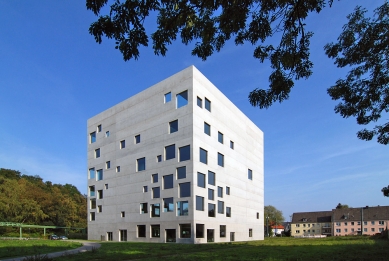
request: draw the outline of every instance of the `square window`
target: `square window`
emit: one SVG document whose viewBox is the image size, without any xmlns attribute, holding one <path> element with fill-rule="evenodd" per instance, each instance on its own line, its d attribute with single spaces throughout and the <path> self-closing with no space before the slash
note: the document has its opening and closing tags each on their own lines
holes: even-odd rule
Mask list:
<svg viewBox="0 0 389 261">
<path fill-rule="evenodd" d="M 143 190 L 144 194 L 146 192 L 148 192 L 148 186 L 143 186 Z"/>
<path fill-rule="evenodd" d="M 109 137 L 110 135 L 110 133 L 111 132 L 107 131 L 106 130 L 105 137 Z"/>
<path fill-rule="evenodd" d="M 101 132 L 102 130 L 102 125 L 98 125 L 97 128 L 97 132 Z"/>
<path fill-rule="evenodd" d="M 220 132 L 218 132 L 218 142 L 222 143 L 223 145 L 223 137 L 224 135 Z"/>
<path fill-rule="evenodd" d="M 169 160 L 175 158 L 175 144 L 167 146 L 165 148 L 165 160 Z"/>
<path fill-rule="evenodd" d="M 158 181 L 158 174 L 152 174 L 152 183 L 157 183 Z"/>
<path fill-rule="evenodd" d="M 176 95 L 177 108 L 183 107 L 184 106 L 188 104 L 188 91 L 184 91 Z"/>
<path fill-rule="evenodd" d="M 188 201 L 180 201 L 178 202 L 177 203 L 177 216 L 188 216 L 188 212 L 189 206 Z"/>
<path fill-rule="evenodd" d="M 99 170 L 97 170 L 97 179 L 98 181 L 103 180 L 103 170 L 101 169 Z"/>
<path fill-rule="evenodd" d="M 184 167 L 178 167 L 177 170 L 177 179 L 182 179 L 186 178 L 186 166 L 182 166 Z"/>
<path fill-rule="evenodd" d="M 203 211 L 204 211 L 204 197 L 198 196 L 196 196 L 196 210 Z"/>
<path fill-rule="evenodd" d="M 230 148 L 233 149 L 234 149 L 234 142 L 232 141 L 230 141 Z"/>
<path fill-rule="evenodd" d="M 163 156 L 159 155 L 157 157 L 157 162 L 161 162 L 162 161 L 162 157 Z"/>
<path fill-rule="evenodd" d="M 163 207 L 163 212 L 174 212 L 174 204 L 173 197 L 169 197 L 171 198 L 164 198 L 163 201 L 164 206 Z"/>
<path fill-rule="evenodd" d="M 98 190 L 98 199 L 103 199 L 103 190 Z"/>
<path fill-rule="evenodd" d="M 121 140 L 123 141 L 120 141 L 120 149 L 124 149 L 125 147 L 125 140 Z"/>
<path fill-rule="evenodd" d="M 220 225 L 220 237 L 226 237 L 226 225 Z"/>
<path fill-rule="evenodd" d="M 185 182 L 187 183 L 180 183 L 179 186 L 180 194 L 180 198 L 185 197 L 190 197 L 191 193 L 190 184 L 190 182 Z"/>
<path fill-rule="evenodd" d="M 148 208 L 147 203 L 140 203 L 140 214 L 144 214 L 148 213 Z"/>
<path fill-rule="evenodd" d="M 181 147 L 179 149 L 179 160 L 180 162 L 188 160 L 190 160 L 190 145 L 185 146 Z"/>
<path fill-rule="evenodd" d="M 144 157 L 142 158 L 137 159 L 137 171 L 140 172 L 138 171 L 142 171 L 146 170 L 145 158 Z"/>
<path fill-rule="evenodd" d="M 159 239 L 160 235 L 160 225 L 151 225 L 151 237 L 158 237 Z"/>
<path fill-rule="evenodd" d="M 111 166 L 110 161 L 107 161 L 106 164 L 106 169 L 110 169 Z"/>
<path fill-rule="evenodd" d="M 204 224 L 196 224 L 196 238 L 204 238 Z"/>
<path fill-rule="evenodd" d="M 205 100 L 205 109 L 206 109 L 211 112 L 211 101 L 209 101 L 206 97 Z"/>
<path fill-rule="evenodd" d="M 94 197 L 95 195 L 95 186 L 89 186 L 89 195 L 90 197 Z"/>
<path fill-rule="evenodd" d="M 95 158 L 99 158 L 100 156 L 100 148 L 99 148 L 95 150 Z"/>
<path fill-rule="evenodd" d="M 208 184 L 210 185 L 214 185 L 215 187 L 215 173 L 210 171 L 208 171 Z"/>
<path fill-rule="evenodd" d="M 218 197 L 221 197 L 222 199 L 223 195 L 223 188 L 222 187 L 218 187 Z"/>
<path fill-rule="evenodd" d="M 375 225 L 375 221 L 371 221 L 371 225 Z"/>
<path fill-rule="evenodd" d="M 89 179 L 95 179 L 95 169 L 94 168 L 90 168 L 89 171 Z"/>
<path fill-rule="evenodd" d="M 169 189 L 173 188 L 173 174 L 169 174 L 171 175 L 166 175 L 163 177 L 164 183 L 164 189 Z"/>
<path fill-rule="evenodd" d="M 160 187 L 154 187 L 153 189 L 152 187 L 153 197 L 151 198 L 160 198 Z"/>
<path fill-rule="evenodd" d="M 178 120 L 174 120 L 174 121 L 169 122 L 169 132 L 170 134 L 178 131 Z"/>
<path fill-rule="evenodd" d="M 252 170 L 250 169 L 248 169 L 248 179 L 252 180 Z"/>
<path fill-rule="evenodd" d="M 124 218 L 125 216 L 125 211 L 122 211 L 121 213 L 121 217 Z"/>
<path fill-rule="evenodd" d="M 165 94 L 164 97 L 164 102 L 167 103 L 171 101 L 171 92 L 169 92 Z"/>
<path fill-rule="evenodd" d="M 215 204 L 208 203 L 208 217 L 215 217 Z"/>
<path fill-rule="evenodd" d="M 218 165 L 224 167 L 224 155 L 220 153 L 218 153 Z"/>
<path fill-rule="evenodd" d="M 140 143 L 141 139 L 141 138 L 140 134 L 139 134 L 135 136 L 134 139 L 135 144 L 136 144 Z"/>
<path fill-rule="evenodd" d="M 249 237 L 252 237 L 252 229 L 250 227 L 249 232 Z"/>
<path fill-rule="evenodd" d="M 151 204 L 151 217 L 160 217 L 160 204 L 158 203 L 156 204 Z"/>
<path fill-rule="evenodd" d="M 197 175 L 197 183 L 198 187 L 206 188 L 205 187 L 205 182 L 206 184 L 205 178 L 206 180 L 205 174 L 198 172 Z"/>
<path fill-rule="evenodd" d="M 191 238 L 191 224 L 180 224 L 180 238 Z"/>
<path fill-rule="evenodd" d="M 214 190 L 212 189 L 208 189 L 208 200 L 214 200 Z"/>
<path fill-rule="evenodd" d="M 121 168 L 122 167 L 118 166 L 116 168 L 116 172 L 120 172 Z"/>
<path fill-rule="evenodd" d="M 95 221 L 95 212 L 90 212 L 90 221 Z"/>
<path fill-rule="evenodd" d="M 211 136 L 211 127 L 208 123 L 204 122 L 204 133 L 210 136 Z"/>
<path fill-rule="evenodd" d="M 198 97 L 197 98 L 197 104 L 201 109 L 202 107 L 202 99 Z"/>
<path fill-rule="evenodd" d="M 224 202 L 222 201 L 218 201 L 218 213 L 220 214 L 224 214 Z"/>
<path fill-rule="evenodd" d="M 226 207 L 226 217 L 231 217 L 231 207 Z"/>
<path fill-rule="evenodd" d="M 201 148 L 200 149 L 200 162 L 205 163 L 203 164 L 207 164 L 207 151 Z"/>
<path fill-rule="evenodd" d="M 91 134 L 90 132 L 90 143 L 92 143 L 96 142 L 96 132 L 92 132 Z"/>
<path fill-rule="evenodd" d="M 230 195 L 230 187 L 226 186 L 226 195 Z"/>
<path fill-rule="evenodd" d="M 137 225 L 138 235 L 138 237 L 146 237 L 146 225 Z"/>
</svg>

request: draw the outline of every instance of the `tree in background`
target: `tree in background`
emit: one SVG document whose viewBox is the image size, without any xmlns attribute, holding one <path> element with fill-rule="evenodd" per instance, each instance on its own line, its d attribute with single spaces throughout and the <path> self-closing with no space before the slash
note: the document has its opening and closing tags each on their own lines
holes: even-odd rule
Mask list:
<svg viewBox="0 0 389 261">
<path fill-rule="evenodd" d="M 384 196 L 389 197 L 389 184 L 388 186 L 383 188 L 381 191 L 382 191 Z"/>
<path fill-rule="evenodd" d="M 274 102 L 287 100 L 296 80 L 309 78 L 312 73 L 313 64 L 310 60 L 310 39 L 313 33 L 306 30 L 306 19 L 311 12 L 320 13 L 323 8 L 332 5 L 333 0 L 289 0 L 285 1 L 269 0 L 243 0 L 239 1 L 225 0 L 220 1 L 196 0 L 189 1 L 181 0 L 155 0 L 139 1 L 133 0 L 113 1 L 109 8 L 104 8 L 109 0 L 86 0 L 86 7 L 99 18 L 90 25 L 89 33 L 93 35 L 97 43 L 101 43 L 104 36 L 115 40 L 115 48 L 121 52 L 125 61 L 132 59 L 138 59 L 140 54 L 139 47 L 149 45 L 149 37 L 144 26 L 146 18 L 152 13 L 157 13 L 157 30 L 151 34 L 152 46 L 156 55 L 166 55 L 168 45 L 178 38 L 186 45 L 195 42 L 192 54 L 205 60 L 215 52 L 219 52 L 227 41 L 232 38 L 237 46 L 246 43 L 256 46 L 252 55 L 262 62 L 268 61 L 272 70 L 269 76 L 269 85 L 267 89 L 258 88 L 249 93 L 250 104 L 262 108 L 269 108 Z M 350 70 L 346 80 L 338 80 L 335 86 L 329 88 L 328 92 L 333 99 L 344 101 L 335 107 L 335 112 L 346 118 L 352 116 L 357 117 L 357 123 L 364 125 L 378 120 L 383 112 L 388 112 L 389 97 L 388 82 L 388 13 L 389 5 L 387 1 L 376 10 L 376 19 L 364 18 L 365 10 L 357 8 L 354 14 L 348 16 L 349 23 L 343 27 L 343 32 L 338 39 L 339 43 L 325 45 L 326 54 L 331 58 L 336 58 L 335 63 L 340 67 L 360 65 Z M 378 142 L 385 145 L 389 143 L 389 123 L 384 123 L 369 131 L 365 129 L 357 133 L 358 138 L 369 141 L 377 134 Z M 278 45 L 268 44 L 268 39 L 278 40 Z"/>
<path fill-rule="evenodd" d="M 350 207 L 346 204 L 342 205 L 344 204 L 338 203 L 338 206 L 337 204 L 336 209 L 346 209 Z"/>
<path fill-rule="evenodd" d="M 276 209 L 274 206 L 270 205 L 269 205 L 264 207 L 264 220 L 266 228 L 269 234 L 269 236 L 272 236 L 272 230 L 268 228 L 271 226 L 282 224 L 280 223 L 284 222 L 284 217 L 281 210 Z"/>
</svg>

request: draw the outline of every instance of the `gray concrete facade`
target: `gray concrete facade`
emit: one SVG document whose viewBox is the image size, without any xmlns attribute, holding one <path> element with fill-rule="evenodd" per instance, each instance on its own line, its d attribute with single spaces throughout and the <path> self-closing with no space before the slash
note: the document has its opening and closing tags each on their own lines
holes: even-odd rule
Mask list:
<svg viewBox="0 0 389 261">
<path fill-rule="evenodd" d="M 195 243 L 263 240 L 264 174 L 264 144 L 263 132 L 251 121 L 203 75 L 193 65 L 89 119 L 87 124 L 88 154 L 88 240 Z M 210 181 L 214 172 L 215 182 Z M 142 159 L 146 162 L 144 171 Z M 156 173 L 158 180 L 152 180 Z"/>
</svg>

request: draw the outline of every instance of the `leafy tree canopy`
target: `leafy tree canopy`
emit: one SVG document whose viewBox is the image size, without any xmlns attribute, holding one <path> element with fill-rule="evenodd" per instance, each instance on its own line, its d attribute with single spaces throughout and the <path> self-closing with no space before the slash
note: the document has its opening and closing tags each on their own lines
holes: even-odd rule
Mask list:
<svg viewBox="0 0 389 261">
<path fill-rule="evenodd" d="M 281 223 L 285 220 L 281 210 L 276 209 L 273 205 L 269 205 L 264 207 L 264 221 L 266 226 L 266 221 L 268 217 L 268 225 L 277 225 Z"/>
<path fill-rule="evenodd" d="M 337 203 L 339 204 L 336 206 L 336 209 L 346 209 L 350 207 L 346 204 Z"/>
<path fill-rule="evenodd" d="M 381 191 L 382 191 L 384 196 L 389 197 L 389 184 L 388 186 L 383 188 Z"/>
</svg>

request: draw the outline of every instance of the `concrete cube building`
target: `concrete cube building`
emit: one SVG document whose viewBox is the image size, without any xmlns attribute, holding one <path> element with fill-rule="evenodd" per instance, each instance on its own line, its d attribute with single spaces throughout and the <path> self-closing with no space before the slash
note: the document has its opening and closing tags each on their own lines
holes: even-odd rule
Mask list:
<svg viewBox="0 0 389 261">
<path fill-rule="evenodd" d="M 263 132 L 251 121 L 203 75 L 193 65 L 182 71 L 89 119 L 87 124 L 88 152 L 88 240 L 156 242 L 198 243 L 262 240 L 264 235 L 263 227 L 264 191 L 264 155 Z"/>
</svg>

